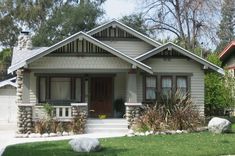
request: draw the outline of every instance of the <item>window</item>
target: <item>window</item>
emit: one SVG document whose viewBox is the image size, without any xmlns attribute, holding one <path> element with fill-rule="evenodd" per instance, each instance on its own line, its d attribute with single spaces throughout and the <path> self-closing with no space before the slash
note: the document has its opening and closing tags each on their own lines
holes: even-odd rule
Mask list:
<svg viewBox="0 0 235 156">
<path fill-rule="evenodd" d="M 38 82 L 38 98 L 40 103 L 51 102 L 60 102 L 58 101 L 65 102 L 81 102 L 82 100 L 82 79 L 78 77 L 52 77 L 46 76 L 48 77 L 39 77 Z"/>
<path fill-rule="evenodd" d="M 75 90 L 75 100 L 77 101 L 81 101 L 81 89 L 82 91 L 81 86 L 81 79 L 80 78 L 76 78 L 75 81 L 75 87 L 76 85 Z"/>
<path fill-rule="evenodd" d="M 177 89 L 176 87 L 177 91 L 178 91 L 183 94 L 183 95 L 187 93 L 187 77 L 186 77 L 180 76 L 182 77 L 176 77 L 176 79 L 177 85 L 176 83 L 177 87 L 176 85 Z"/>
<path fill-rule="evenodd" d="M 161 79 L 162 83 L 161 81 L 161 87 L 163 98 L 167 97 L 168 99 L 171 95 L 172 91 L 172 77 L 168 76 L 163 76 Z"/>
<path fill-rule="evenodd" d="M 158 100 L 158 101 L 162 100 L 161 98 L 165 99 L 169 99 L 175 91 L 179 91 L 183 94 L 185 94 L 189 92 L 189 89 L 190 79 L 189 75 L 180 75 L 176 74 L 168 75 L 159 74 L 159 75 L 150 76 L 146 76 L 144 81 L 145 86 L 144 87 L 144 91 L 145 91 L 143 96 L 145 97 L 146 102 L 153 100 Z"/>
<path fill-rule="evenodd" d="M 39 83 L 39 89 L 40 87 L 39 92 L 39 101 L 41 102 L 45 102 L 46 100 L 46 78 L 45 77 L 41 77 Z"/>
<path fill-rule="evenodd" d="M 156 98 L 156 90 L 157 92 L 156 87 L 156 77 L 150 76 L 152 77 L 146 77 L 146 90 L 145 94 L 146 100 L 155 100 Z"/>
<path fill-rule="evenodd" d="M 70 100 L 71 98 L 71 79 L 69 78 L 51 78 L 50 86 L 50 90 L 51 100 Z"/>
</svg>

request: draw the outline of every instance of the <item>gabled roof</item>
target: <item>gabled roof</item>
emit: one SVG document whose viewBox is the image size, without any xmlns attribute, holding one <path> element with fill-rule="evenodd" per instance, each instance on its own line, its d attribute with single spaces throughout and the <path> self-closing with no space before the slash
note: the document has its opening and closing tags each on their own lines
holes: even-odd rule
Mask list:
<svg viewBox="0 0 235 156">
<path fill-rule="evenodd" d="M 224 75 L 224 70 L 218 66 L 204 59 L 189 51 L 171 42 L 169 42 L 165 44 L 141 55 L 135 58 L 136 60 L 141 61 L 142 61 L 163 51 L 164 50 L 169 49 L 173 49 L 178 52 L 188 57 L 205 66 L 213 70 L 214 70 L 219 73 Z"/>
<path fill-rule="evenodd" d="M 16 77 L 14 77 L 9 79 L 8 79 L 0 82 L 0 88 L 6 86 L 6 85 L 10 85 L 14 87 L 17 87 L 16 82 Z"/>
<path fill-rule="evenodd" d="M 111 26 L 116 26 L 124 30 L 134 36 L 141 39 L 142 40 L 150 44 L 155 47 L 157 47 L 161 45 L 162 45 L 162 44 L 149 37 L 148 37 L 126 25 L 120 22 L 115 19 L 109 22 L 99 26 L 87 32 L 88 35 L 93 35 L 105 29 L 110 27 Z"/>
<path fill-rule="evenodd" d="M 8 69 L 8 73 L 10 73 L 22 67 L 26 66 L 30 63 L 46 55 L 63 46 L 77 39 L 83 39 L 83 38 L 101 48 L 102 48 L 107 51 L 118 57 L 147 72 L 152 73 L 151 67 L 148 66 L 134 59 L 115 49 L 109 46 L 87 34 L 83 32 L 79 32 L 75 34 L 51 46 L 52 47 L 47 47 L 43 49 L 35 50 L 30 56 L 30 54 L 22 58 L 22 57 L 18 60 L 20 61 L 14 61 Z M 14 52 L 17 53 L 18 51 Z M 29 53 L 31 52 L 30 50 Z"/>
<path fill-rule="evenodd" d="M 231 54 L 231 53 L 235 48 L 235 41 L 230 42 L 227 46 L 226 46 L 222 52 L 220 52 L 219 56 L 220 60 L 224 60 L 227 56 Z"/>
</svg>

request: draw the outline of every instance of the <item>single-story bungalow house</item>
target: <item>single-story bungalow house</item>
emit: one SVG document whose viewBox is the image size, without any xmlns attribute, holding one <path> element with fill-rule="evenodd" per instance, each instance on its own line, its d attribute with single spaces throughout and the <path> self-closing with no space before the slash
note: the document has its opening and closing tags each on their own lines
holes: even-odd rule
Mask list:
<svg viewBox="0 0 235 156">
<path fill-rule="evenodd" d="M 19 115 L 18 120 L 19 131 L 22 132 L 26 129 L 30 129 L 31 123 L 42 115 L 41 108 L 41 104 L 46 103 L 52 104 L 55 109 L 55 115 L 60 121 L 69 121 L 76 113 L 75 107 L 80 107 L 87 111 L 88 119 L 96 118 L 100 115 L 104 115 L 108 118 L 115 118 L 119 117 L 115 109 L 115 102 L 121 99 L 124 101 L 127 113 L 125 117 L 129 118 L 128 111 L 136 108 L 150 101 L 155 101 L 160 99 L 160 93 L 166 96 L 170 92 L 174 92 L 178 90 L 189 93 L 194 101 L 195 105 L 202 115 L 204 115 L 204 75 L 206 71 L 211 70 L 219 73 L 224 74 L 223 69 L 171 42 L 162 44 L 140 33 L 116 20 L 112 20 L 87 32 L 79 32 L 49 47 L 32 47 L 29 35 L 26 31 L 19 37 L 18 46 L 14 48 L 11 67 L 8 68 L 8 73 L 17 72 L 17 105 L 19 108 L 19 114 L 27 114 L 25 115 Z M 27 118 L 26 120 L 21 118 Z"/>
</svg>

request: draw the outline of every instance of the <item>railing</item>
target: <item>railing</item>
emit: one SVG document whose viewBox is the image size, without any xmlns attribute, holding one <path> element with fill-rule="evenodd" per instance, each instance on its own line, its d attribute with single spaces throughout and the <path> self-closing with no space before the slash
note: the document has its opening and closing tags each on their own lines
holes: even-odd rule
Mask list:
<svg viewBox="0 0 235 156">
<path fill-rule="evenodd" d="M 54 110 L 53 109 L 53 114 L 52 114 L 57 120 L 62 121 L 70 121 L 72 119 L 72 115 L 71 106 L 53 106 Z M 33 113 L 33 120 L 42 119 L 46 114 L 44 108 L 43 110 L 43 106 L 34 106 Z"/>
</svg>

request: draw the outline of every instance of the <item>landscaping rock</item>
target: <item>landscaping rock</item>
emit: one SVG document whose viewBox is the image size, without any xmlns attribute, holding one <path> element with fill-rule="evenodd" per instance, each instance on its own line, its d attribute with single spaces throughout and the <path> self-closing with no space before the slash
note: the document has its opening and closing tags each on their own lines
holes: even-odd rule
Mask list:
<svg viewBox="0 0 235 156">
<path fill-rule="evenodd" d="M 210 132 L 215 133 L 222 133 L 231 132 L 231 122 L 227 120 L 222 118 L 215 117 L 211 119 L 208 124 L 208 128 Z"/>
<path fill-rule="evenodd" d="M 44 133 L 43 135 L 42 133 L 42 137 L 49 137 L 49 134 L 48 133 Z"/>
<path fill-rule="evenodd" d="M 100 144 L 98 140 L 99 139 L 91 138 L 76 138 L 78 139 L 73 139 L 69 141 L 69 143 L 74 151 L 79 152 L 90 152 L 99 151 L 101 147 L 100 148 Z"/>
<path fill-rule="evenodd" d="M 69 134 L 69 133 L 64 131 L 62 134 L 64 136 L 68 136 Z"/>
<path fill-rule="evenodd" d="M 50 133 L 49 135 L 50 137 L 54 137 L 59 136 L 55 133 Z"/>
<path fill-rule="evenodd" d="M 181 134 L 183 132 L 180 130 L 176 130 L 176 132 L 177 134 Z"/>
<path fill-rule="evenodd" d="M 41 134 L 39 133 L 31 133 L 29 136 L 29 138 L 40 138 L 41 136 Z"/>
</svg>

